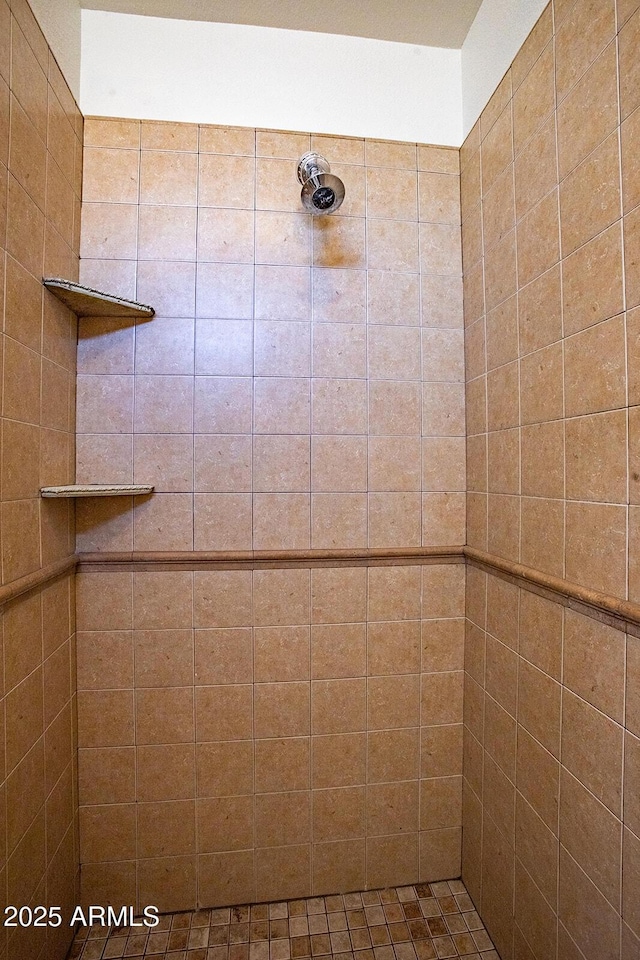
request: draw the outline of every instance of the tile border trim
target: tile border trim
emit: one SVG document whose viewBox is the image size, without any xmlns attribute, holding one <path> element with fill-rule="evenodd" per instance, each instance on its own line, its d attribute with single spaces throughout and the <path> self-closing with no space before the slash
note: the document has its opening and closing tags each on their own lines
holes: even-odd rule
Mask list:
<svg viewBox="0 0 640 960">
<path fill-rule="evenodd" d="M 374 549 L 320 550 L 209 552 L 188 551 L 178 552 L 124 552 L 78 553 L 76 557 L 80 569 L 144 571 L 160 570 L 255 569 L 280 569 L 336 566 L 376 566 L 440 564 L 444 563 L 463 564 L 465 560 L 463 546 L 436 546 L 420 548 L 394 549 Z"/>
<path fill-rule="evenodd" d="M 72 555 L 61 560 L 55 561 L 39 569 L 0 587 L 0 607 L 19 597 L 69 573 L 74 573 L 78 563 L 76 555 Z"/>
<path fill-rule="evenodd" d="M 465 546 L 462 551 L 467 562 L 480 569 L 561 605 L 607 624 L 617 629 L 640 637 L 640 604 L 596 591 L 571 581 L 566 580 L 469 546 Z"/>
<path fill-rule="evenodd" d="M 0 607 L 19 597 L 75 570 L 113 571 L 120 570 L 145 572 L 157 570 L 192 571 L 214 569 L 266 569 L 339 566 L 370 566 L 456 564 L 468 563 L 488 573 L 617 628 L 640 637 L 640 604 L 595 591 L 583 586 L 469 546 L 436 546 L 424 548 L 339 550 L 209 552 L 131 552 L 79 553 L 54 562 L 0 587 Z"/>
</svg>

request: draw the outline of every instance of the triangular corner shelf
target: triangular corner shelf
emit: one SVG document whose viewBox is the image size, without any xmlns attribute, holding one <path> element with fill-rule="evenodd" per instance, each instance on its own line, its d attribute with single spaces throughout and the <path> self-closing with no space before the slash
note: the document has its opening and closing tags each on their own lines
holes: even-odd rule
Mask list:
<svg viewBox="0 0 640 960">
<path fill-rule="evenodd" d="M 59 278 L 43 278 L 44 286 L 79 317 L 102 317 L 151 319 L 155 314 L 155 310 L 150 306 L 92 289 L 79 283 Z"/>
<path fill-rule="evenodd" d="M 131 496 L 151 494 L 154 490 L 154 486 L 138 484 L 74 484 L 72 485 L 65 485 L 42 487 L 40 491 L 41 496 L 45 498 L 70 498 L 116 496 Z"/>
</svg>

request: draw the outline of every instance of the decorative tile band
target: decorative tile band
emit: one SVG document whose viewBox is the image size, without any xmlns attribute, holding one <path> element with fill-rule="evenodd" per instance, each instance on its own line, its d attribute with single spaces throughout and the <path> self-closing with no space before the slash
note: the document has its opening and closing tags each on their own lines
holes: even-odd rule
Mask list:
<svg viewBox="0 0 640 960">
<path fill-rule="evenodd" d="M 80 568 L 121 569 L 141 571 L 162 569 L 171 570 L 301 568 L 344 565 L 351 566 L 418 565 L 452 563 L 464 563 L 463 546 L 436 546 L 420 548 L 396 549 L 310 550 L 276 551 L 201 552 L 195 551 L 173 552 L 137 552 L 79 553 L 77 557 Z"/>
<path fill-rule="evenodd" d="M 40 569 L 15 580 L 0 587 L 0 607 L 5 604 L 23 595 L 39 588 L 45 584 L 68 573 L 74 572 L 77 565 L 77 557 L 73 555 L 52 563 Z"/>
<path fill-rule="evenodd" d="M 605 594 L 526 566 L 471 547 L 438 546 L 406 549 L 390 549 L 282 551 L 208 552 L 143 552 L 81 553 L 55 562 L 0 587 L 0 606 L 78 568 L 85 569 L 144 571 L 155 570 L 255 569 L 337 566 L 364 566 L 454 564 L 467 562 L 487 572 L 621 630 L 640 635 L 640 604 Z"/>
<path fill-rule="evenodd" d="M 514 584 L 611 626 L 622 631 L 640 635 L 640 604 L 596 591 L 584 586 L 551 575 L 515 562 L 504 559 L 478 549 L 466 546 L 463 550 L 466 561 L 490 574 L 495 575 Z"/>
</svg>

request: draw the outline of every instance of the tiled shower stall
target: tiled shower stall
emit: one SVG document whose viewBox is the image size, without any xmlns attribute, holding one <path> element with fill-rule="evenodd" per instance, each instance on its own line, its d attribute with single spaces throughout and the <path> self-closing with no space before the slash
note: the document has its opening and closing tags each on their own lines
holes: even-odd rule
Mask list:
<svg viewBox="0 0 640 960">
<path fill-rule="evenodd" d="M 460 149 L 269 130 L 81 116 L 26 0 L 0 0 L 0 279 L 3 292 L 1 513 L 2 686 L 0 884 L 7 904 L 157 904 L 163 912 L 312 898 L 362 891 L 399 886 L 410 902 L 467 895 L 437 882 L 462 878 L 502 960 L 636 960 L 640 955 L 640 418 L 640 57 L 640 8 L 635 0 L 552 0 Z M 151 321 L 77 318 L 41 287 L 42 276 L 60 276 L 155 306 Z M 295 164 L 309 148 L 323 152 L 347 189 L 341 211 L 325 219 L 301 213 Z M 74 932 L 65 928 L 3 930 L 0 959 L 61 960 Z M 141 499 L 42 500 L 40 486 L 74 482 L 150 483 L 156 491 Z"/>
<path fill-rule="evenodd" d="M 458 545 L 464 542 L 465 462 L 462 303 L 457 150 L 241 129 L 86 119 L 82 281 L 157 304 L 158 316 L 149 322 L 102 321 L 82 323 L 78 356 L 78 479 L 154 483 L 156 492 L 147 502 L 86 501 L 78 511 L 78 549 L 100 561 L 107 553 L 118 567 L 84 565 L 78 579 L 78 682 L 81 856 L 85 895 L 94 900 L 118 883 L 123 899 L 159 903 L 166 910 L 293 897 L 407 882 L 421 874 L 438 880 L 460 874 L 464 572 Z M 300 210 L 295 161 L 312 146 L 326 152 L 348 193 L 338 215 L 316 220 Z M 233 569 L 195 568 L 193 552 L 272 557 Z M 132 553 L 158 554 L 142 573 L 126 565 Z M 434 565 L 405 554 L 432 545 Z M 174 551 L 184 552 L 184 570 L 166 569 Z M 373 562 L 367 548 L 400 554 Z M 362 558 L 335 564 L 344 550 Z"/>
</svg>

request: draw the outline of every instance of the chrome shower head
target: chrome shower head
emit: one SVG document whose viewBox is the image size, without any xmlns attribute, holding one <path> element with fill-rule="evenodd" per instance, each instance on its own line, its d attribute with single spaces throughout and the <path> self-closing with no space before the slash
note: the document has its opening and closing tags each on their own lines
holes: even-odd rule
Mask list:
<svg viewBox="0 0 640 960">
<path fill-rule="evenodd" d="M 323 156 L 313 152 L 304 155 L 299 162 L 297 169 L 298 180 L 302 184 L 301 199 L 305 208 L 314 215 L 321 215 L 334 213 L 342 204 L 345 193 L 344 185 L 338 177 L 330 173 L 330 165 Z"/>
</svg>

